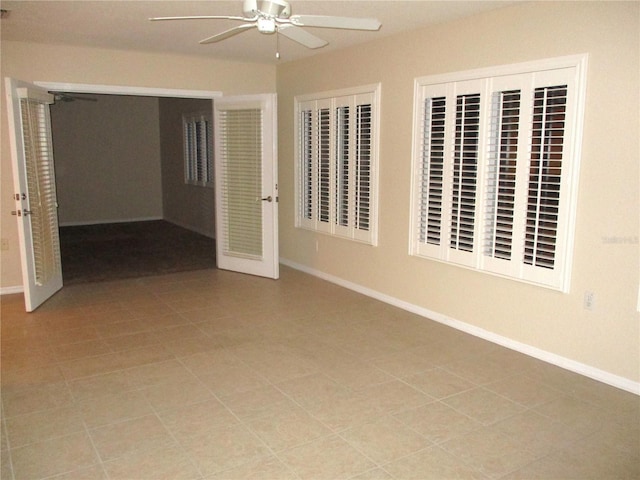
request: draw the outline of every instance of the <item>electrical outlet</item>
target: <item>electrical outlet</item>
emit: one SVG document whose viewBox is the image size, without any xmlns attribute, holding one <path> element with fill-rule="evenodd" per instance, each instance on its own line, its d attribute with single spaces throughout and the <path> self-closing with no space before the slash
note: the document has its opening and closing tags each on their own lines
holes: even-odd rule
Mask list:
<svg viewBox="0 0 640 480">
<path fill-rule="evenodd" d="M 7 238 L 1 238 L 0 241 L 0 250 L 4 251 L 9 250 L 9 242 Z"/>
<path fill-rule="evenodd" d="M 585 291 L 583 305 L 584 309 L 592 311 L 595 307 L 595 293 L 591 291 Z"/>
</svg>

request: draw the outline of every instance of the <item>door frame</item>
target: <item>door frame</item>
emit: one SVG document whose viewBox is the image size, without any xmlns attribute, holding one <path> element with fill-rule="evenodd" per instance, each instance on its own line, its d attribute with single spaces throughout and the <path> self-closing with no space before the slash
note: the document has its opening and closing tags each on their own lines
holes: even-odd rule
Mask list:
<svg viewBox="0 0 640 480">
<path fill-rule="evenodd" d="M 277 94 L 234 95 L 224 97 L 213 105 L 214 118 L 215 168 L 216 221 L 216 256 L 218 268 L 277 280 L 279 276 L 278 197 L 277 101 Z M 253 192 L 257 195 L 256 200 L 260 205 L 260 215 L 262 224 L 261 235 L 261 251 L 259 255 L 233 252 L 230 247 L 228 253 L 224 246 L 230 237 L 223 227 L 229 215 L 225 213 L 225 203 L 222 193 L 225 189 L 223 158 L 221 148 L 226 137 L 221 130 L 220 114 L 225 111 L 247 111 L 257 109 L 261 112 L 261 150 L 260 161 L 261 167 L 260 192 Z"/>
<path fill-rule="evenodd" d="M 44 81 L 33 81 L 32 84 L 49 91 L 58 91 L 72 93 L 105 94 L 110 95 L 129 95 L 155 97 L 206 99 L 213 101 L 223 96 L 222 91 L 197 90 L 170 88 L 143 87 L 120 85 L 98 84 L 65 83 Z M 11 293 L 24 293 L 24 277 L 21 286 L 14 289 Z M 20 233 L 19 238 L 21 252 L 25 247 L 24 240 Z M 54 173 L 55 171 L 55 151 L 54 153 Z M 20 275 L 25 275 L 23 270 Z"/>
<path fill-rule="evenodd" d="M 164 88 L 146 87 L 142 87 L 119 85 L 67 83 L 41 81 L 35 81 L 31 83 L 51 91 L 58 91 L 72 93 L 105 94 L 120 95 L 129 95 L 159 97 L 187 98 L 202 99 L 216 99 L 224 94 L 220 91 L 198 90 Z"/>
</svg>

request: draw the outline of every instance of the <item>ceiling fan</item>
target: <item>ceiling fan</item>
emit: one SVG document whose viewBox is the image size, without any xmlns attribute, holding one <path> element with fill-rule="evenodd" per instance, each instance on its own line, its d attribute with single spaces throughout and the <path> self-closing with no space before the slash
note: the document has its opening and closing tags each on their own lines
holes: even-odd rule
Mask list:
<svg viewBox="0 0 640 480">
<path fill-rule="evenodd" d="M 244 0 L 243 5 L 244 16 L 198 16 L 158 17 L 150 18 L 151 21 L 213 19 L 221 19 L 241 21 L 245 23 L 202 40 L 198 43 L 205 44 L 218 42 L 254 28 L 264 34 L 280 34 L 311 49 L 323 47 L 329 43 L 299 27 L 315 27 L 375 31 L 379 29 L 382 24 L 375 18 L 359 18 L 316 15 L 291 15 L 291 6 L 286 0 L 262 0 L 258 9 L 258 0 Z"/>
</svg>

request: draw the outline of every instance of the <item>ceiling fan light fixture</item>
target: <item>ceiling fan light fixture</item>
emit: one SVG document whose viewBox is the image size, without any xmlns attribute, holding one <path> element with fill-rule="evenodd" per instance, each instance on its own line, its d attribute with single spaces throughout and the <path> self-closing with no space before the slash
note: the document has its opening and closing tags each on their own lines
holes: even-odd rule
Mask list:
<svg viewBox="0 0 640 480">
<path fill-rule="evenodd" d="M 259 18 L 257 21 L 257 26 L 258 30 L 262 33 L 269 34 L 275 33 L 276 29 L 276 21 L 272 18 Z"/>
</svg>

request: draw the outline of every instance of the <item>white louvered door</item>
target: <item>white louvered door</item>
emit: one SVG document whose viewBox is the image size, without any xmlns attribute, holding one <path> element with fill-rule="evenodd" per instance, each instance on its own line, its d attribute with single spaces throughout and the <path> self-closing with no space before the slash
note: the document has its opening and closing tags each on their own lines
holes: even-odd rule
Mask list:
<svg viewBox="0 0 640 480">
<path fill-rule="evenodd" d="M 219 268 L 276 279 L 279 277 L 278 234 L 278 220 L 276 98 L 274 94 L 216 98 L 214 105 L 214 137 L 215 159 L 217 262 Z"/>
<path fill-rule="evenodd" d="M 18 222 L 25 305 L 27 311 L 33 311 L 62 287 L 62 273 L 59 238 L 53 152 L 52 143 L 49 104 L 53 102 L 53 97 L 46 91 L 34 85 L 11 79 L 6 80 L 7 103 L 14 177 L 14 213 Z"/>
</svg>

